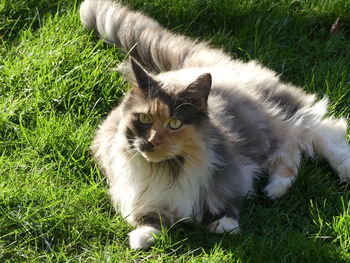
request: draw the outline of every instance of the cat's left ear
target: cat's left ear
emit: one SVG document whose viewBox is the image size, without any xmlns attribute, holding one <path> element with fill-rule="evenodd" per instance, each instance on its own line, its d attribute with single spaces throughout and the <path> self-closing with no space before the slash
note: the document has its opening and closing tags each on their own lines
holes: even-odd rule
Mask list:
<svg viewBox="0 0 350 263">
<path fill-rule="evenodd" d="M 157 81 L 148 73 L 147 72 L 135 59 L 131 57 L 130 60 L 132 68 L 138 88 L 144 93 L 147 94 L 149 93 L 151 89 L 155 88 L 157 85 Z"/>
<path fill-rule="evenodd" d="M 205 73 L 200 76 L 193 82 L 181 93 L 180 98 L 181 96 L 184 100 L 189 101 L 193 104 L 197 106 L 202 110 L 206 110 L 207 108 L 207 102 L 209 94 L 211 89 L 212 83 L 212 77 L 210 73 Z"/>
</svg>

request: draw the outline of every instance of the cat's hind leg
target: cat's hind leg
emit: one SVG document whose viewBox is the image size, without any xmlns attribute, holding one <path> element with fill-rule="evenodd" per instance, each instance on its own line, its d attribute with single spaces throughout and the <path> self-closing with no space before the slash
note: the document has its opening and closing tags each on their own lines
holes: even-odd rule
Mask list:
<svg viewBox="0 0 350 263">
<path fill-rule="evenodd" d="M 290 140 L 283 143 L 279 149 L 269 158 L 265 164 L 269 175 L 268 179 L 268 183 L 264 190 L 268 197 L 272 199 L 277 199 L 284 195 L 292 186 L 298 174 L 298 169 L 300 164 L 301 158 L 301 152 L 296 141 Z"/>
<path fill-rule="evenodd" d="M 346 139 L 347 124 L 345 119 L 325 118 L 316 118 L 299 126 L 295 126 L 293 132 L 294 136 L 287 137 L 288 139 L 267 162 L 266 166 L 269 174 L 268 184 L 264 190 L 271 199 L 276 199 L 284 195 L 293 184 L 297 176 L 299 166 L 301 159 L 301 151 L 312 157 L 316 154 L 324 158 L 329 162 L 333 169 L 337 172 L 341 182 L 350 182 L 350 146 Z"/>
<path fill-rule="evenodd" d="M 304 146 L 306 142 L 312 146 L 316 154 L 325 158 L 329 162 L 333 169 L 337 172 L 341 182 L 350 182 L 350 146 L 346 139 L 347 124 L 345 119 L 326 118 L 313 125 L 312 130 L 304 130 L 303 135 Z"/>
</svg>

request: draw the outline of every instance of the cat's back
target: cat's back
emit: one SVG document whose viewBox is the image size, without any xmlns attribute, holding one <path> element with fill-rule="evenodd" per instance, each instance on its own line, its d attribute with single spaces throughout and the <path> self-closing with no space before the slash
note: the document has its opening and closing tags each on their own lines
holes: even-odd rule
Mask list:
<svg viewBox="0 0 350 263">
<path fill-rule="evenodd" d="M 159 77 L 163 82 L 172 83 L 168 86 L 175 86 L 184 88 L 192 83 L 196 78 L 202 74 L 209 73 L 212 75 L 212 88 L 208 100 L 208 111 L 211 125 L 221 137 L 237 151 L 250 156 L 256 156 L 258 161 L 264 159 L 271 151 L 276 141 L 276 136 L 282 137 L 276 134 L 276 120 L 265 108 L 257 90 L 249 88 L 250 83 L 255 74 L 248 71 L 241 73 L 228 72 L 225 68 L 189 68 L 177 71 L 160 74 Z M 271 85 L 271 89 L 276 85 L 273 78 L 271 82 L 263 86 Z M 261 82 L 265 81 L 261 78 Z"/>
</svg>

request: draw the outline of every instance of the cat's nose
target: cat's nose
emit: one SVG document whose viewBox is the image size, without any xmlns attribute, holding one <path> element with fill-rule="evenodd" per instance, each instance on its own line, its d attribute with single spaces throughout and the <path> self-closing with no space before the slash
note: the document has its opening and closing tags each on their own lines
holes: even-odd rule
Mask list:
<svg viewBox="0 0 350 263">
<path fill-rule="evenodd" d="M 158 145 L 162 144 L 162 139 L 158 137 L 156 137 L 148 139 L 148 142 L 154 146 L 158 146 Z"/>
<path fill-rule="evenodd" d="M 162 142 L 161 137 L 157 135 L 155 136 L 154 136 L 148 139 L 148 142 L 152 144 L 153 146 L 157 146 L 161 144 Z"/>
</svg>

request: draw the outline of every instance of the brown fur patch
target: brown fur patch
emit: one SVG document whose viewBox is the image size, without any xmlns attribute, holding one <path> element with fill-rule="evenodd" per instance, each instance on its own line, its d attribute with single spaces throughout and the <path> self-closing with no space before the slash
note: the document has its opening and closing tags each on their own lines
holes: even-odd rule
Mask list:
<svg viewBox="0 0 350 263">
<path fill-rule="evenodd" d="M 154 119 L 154 123 L 156 123 L 159 125 L 165 124 L 170 118 L 170 112 L 169 107 L 160 100 L 158 99 L 154 99 L 150 104 L 149 102 L 149 107 L 148 114 L 151 115 Z"/>
<path fill-rule="evenodd" d="M 204 143 L 200 134 L 200 133 L 195 130 L 194 126 L 189 125 L 185 128 L 177 133 L 176 136 L 177 140 L 181 141 L 182 143 L 182 150 L 181 154 L 186 158 L 186 160 L 198 165 L 202 164 L 203 158 L 203 154 L 205 151 L 204 147 Z"/>
<path fill-rule="evenodd" d="M 269 171 L 272 175 L 272 173 L 281 177 L 288 178 L 293 177 L 297 175 L 297 169 L 287 165 L 285 160 L 282 158 L 276 158 L 273 163 L 269 166 Z"/>
<path fill-rule="evenodd" d="M 291 167 L 285 167 L 283 174 L 282 172 L 281 175 L 283 177 L 287 177 L 285 178 L 294 177 L 296 174 L 295 169 L 294 169 Z"/>
</svg>

